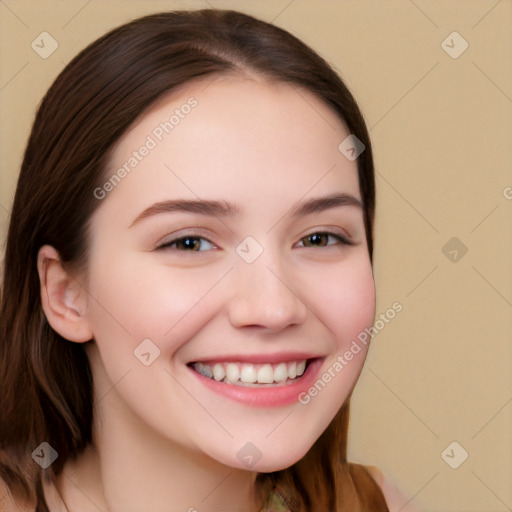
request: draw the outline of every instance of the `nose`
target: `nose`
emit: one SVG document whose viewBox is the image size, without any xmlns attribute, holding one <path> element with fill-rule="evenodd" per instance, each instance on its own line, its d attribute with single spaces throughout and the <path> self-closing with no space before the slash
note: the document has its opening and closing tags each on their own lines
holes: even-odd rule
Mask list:
<svg viewBox="0 0 512 512">
<path fill-rule="evenodd" d="M 287 327 L 304 323 L 307 317 L 308 309 L 283 272 L 276 265 L 265 258 L 261 257 L 251 264 L 240 262 L 234 269 L 234 281 L 228 308 L 228 314 L 231 324 L 238 328 L 247 326 L 264 328 L 270 331 L 279 332 Z"/>
</svg>

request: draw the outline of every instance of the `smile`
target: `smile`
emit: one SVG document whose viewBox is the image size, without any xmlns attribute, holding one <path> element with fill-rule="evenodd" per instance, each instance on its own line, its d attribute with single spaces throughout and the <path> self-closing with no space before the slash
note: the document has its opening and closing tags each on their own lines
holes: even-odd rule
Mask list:
<svg viewBox="0 0 512 512">
<path fill-rule="evenodd" d="M 279 407 L 298 403 L 299 394 L 306 392 L 318 377 L 326 357 L 317 355 L 296 352 L 290 353 L 235 355 L 192 361 L 185 366 L 193 377 L 193 381 L 210 392 L 251 407 Z M 201 393 L 200 389 L 193 384 L 193 393 Z"/>
<path fill-rule="evenodd" d="M 299 379 L 305 373 L 309 360 L 299 360 L 295 361 L 282 362 L 274 364 L 268 363 L 257 364 L 232 362 L 218 362 L 214 364 L 209 364 L 201 362 L 195 362 L 190 365 L 191 368 L 203 376 L 216 381 L 237 386 L 250 387 L 273 387 L 277 385 L 286 385 Z"/>
</svg>

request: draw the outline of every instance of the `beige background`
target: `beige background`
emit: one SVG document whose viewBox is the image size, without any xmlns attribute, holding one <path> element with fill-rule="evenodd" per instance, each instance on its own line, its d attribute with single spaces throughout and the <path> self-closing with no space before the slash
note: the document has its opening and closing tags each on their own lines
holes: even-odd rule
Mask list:
<svg viewBox="0 0 512 512">
<path fill-rule="evenodd" d="M 0 48 L 1 161 L 0 230 L 3 241 L 21 157 L 37 104 L 54 78 L 78 51 L 111 28 L 140 15 L 175 8 L 235 8 L 284 27 L 314 47 L 339 70 L 359 102 L 369 125 L 375 150 L 378 194 L 375 271 L 379 314 L 399 300 L 404 310 L 376 336 L 367 364 L 354 395 L 350 454 L 353 461 L 378 465 L 426 511 L 512 511 L 512 231 L 511 227 L 512 203 L 512 155 L 512 4 L 509 0 L 413 1 L 301 1 L 48 1 L 0 0 L 1 29 Z M 29 45 L 43 31 L 50 33 L 60 46 L 48 59 L 42 59 Z M 454 440 L 470 454 L 458 469 L 452 469 L 440 455 Z M 470 44 L 467 50 L 454 60 L 440 44 L 455 30 Z M 457 236 L 459 246 L 441 250 L 451 238 Z M 460 447 L 448 452 L 451 461 L 460 460 Z M 457 52 L 461 44 L 451 37 L 445 42 Z M 460 244 L 467 246 L 467 253 L 461 257 Z"/>
</svg>

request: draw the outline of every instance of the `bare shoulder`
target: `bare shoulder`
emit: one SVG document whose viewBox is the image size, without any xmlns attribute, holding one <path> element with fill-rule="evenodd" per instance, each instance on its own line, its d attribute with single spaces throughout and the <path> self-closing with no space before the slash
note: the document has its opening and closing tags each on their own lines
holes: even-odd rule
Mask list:
<svg viewBox="0 0 512 512">
<path fill-rule="evenodd" d="M 34 507 L 28 506 L 21 506 L 20 504 L 16 504 L 6 483 L 0 478 L 0 510 L 7 512 L 34 512 Z"/>
<path fill-rule="evenodd" d="M 372 477 L 381 488 L 390 512 L 422 512 L 412 503 L 411 498 L 404 494 L 391 480 L 386 477 L 380 469 L 374 466 L 366 466 Z"/>
</svg>

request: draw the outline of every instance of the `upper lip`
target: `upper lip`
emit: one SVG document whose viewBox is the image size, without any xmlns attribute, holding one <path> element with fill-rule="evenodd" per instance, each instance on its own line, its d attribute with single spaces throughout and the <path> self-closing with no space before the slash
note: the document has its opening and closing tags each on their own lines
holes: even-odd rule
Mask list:
<svg viewBox="0 0 512 512">
<path fill-rule="evenodd" d="M 303 352 L 277 352 L 279 353 L 265 354 L 234 354 L 197 358 L 187 364 L 190 364 L 196 362 L 209 363 L 236 362 L 245 363 L 260 364 L 264 363 L 275 364 L 283 362 L 290 362 L 321 358 L 325 357 L 325 355 L 312 354 Z"/>
</svg>

